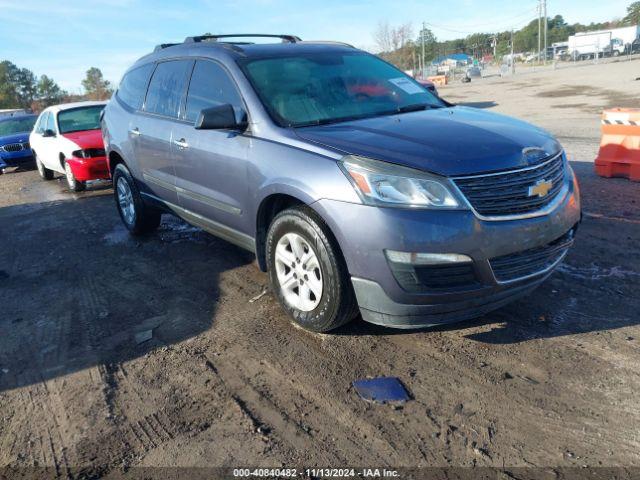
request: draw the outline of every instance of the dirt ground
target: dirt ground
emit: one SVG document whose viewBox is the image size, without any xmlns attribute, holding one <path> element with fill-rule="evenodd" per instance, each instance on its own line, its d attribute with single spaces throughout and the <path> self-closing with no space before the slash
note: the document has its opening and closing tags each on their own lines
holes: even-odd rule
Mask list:
<svg viewBox="0 0 640 480">
<path fill-rule="evenodd" d="M 55 477 L 97 477 L 111 473 L 135 474 L 137 467 L 328 467 L 551 467 L 640 467 L 640 412 L 638 408 L 640 337 L 640 183 L 595 177 L 592 164 L 599 141 L 599 112 L 606 106 L 640 106 L 640 61 L 522 74 L 509 79 L 490 78 L 444 87 L 440 93 L 450 100 L 525 118 L 555 133 L 567 149 L 581 182 L 585 216 L 575 246 L 558 272 L 531 296 L 472 322 L 432 330 L 402 331 L 379 328 L 358 320 L 331 335 L 310 334 L 292 326 L 270 293 L 260 297 L 267 285 L 267 276 L 259 271 L 252 255 L 165 215 L 160 232 L 141 241 L 128 236 L 118 217 L 109 185 L 98 185 L 83 194 L 71 194 L 61 179 L 42 182 L 35 171 L 9 172 L 0 179 L 0 467 L 50 467 L 38 474 Z M 382 375 L 398 376 L 414 397 L 402 407 L 369 404 L 358 398 L 350 384 L 354 379 Z"/>
</svg>

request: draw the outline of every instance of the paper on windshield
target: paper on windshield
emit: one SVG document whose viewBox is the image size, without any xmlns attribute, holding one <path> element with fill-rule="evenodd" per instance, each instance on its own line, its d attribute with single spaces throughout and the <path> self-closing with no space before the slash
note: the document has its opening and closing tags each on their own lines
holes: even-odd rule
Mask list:
<svg viewBox="0 0 640 480">
<path fill-rule="evenodd" d="M 423 89 L 408 79 L 409 78 L 400 77 L 398 78 L 390 79 L 389 81 L 407 93 L 412 94 L 424 93 Z"/>
</svg>

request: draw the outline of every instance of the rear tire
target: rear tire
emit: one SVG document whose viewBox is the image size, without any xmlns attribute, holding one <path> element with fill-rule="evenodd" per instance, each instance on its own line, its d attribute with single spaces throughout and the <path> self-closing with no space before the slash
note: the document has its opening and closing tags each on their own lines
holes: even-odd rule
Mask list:
<svg viewBox="0 0 640 480">
<path fill-rule="evenodd" d="M 283 211 L 274 218 L 267 233 L 266 252 L 271 287 L 284 309 L 299 326 L 314 332 L 327 332 L 347 323 L 355 317 L 358 311 L 355 297 L 348 272 L 337 243 L 329 230 L 316 213 L 308 207 L 295 207 Z"/>
<path fill-rule="evenodd" d="M 149 206 L 144 203 L 132 175 L 124 164 L 120 163 L 116 167 L 113 174 L 113 179 L 114 195 L 118 211 L 123 222 L 129 231 L 135 235 L 141 235 L 149 233 L 157 229 L 161 222 L 161 212 Z"/>
<path fill-rule="evenodd" d="M 42 179 L 47 181 L 52 180 L 54 175 L 52 170 L 49 169 L 44 166 L 34 151 L 33 154 L 35 158 L 37 168 L 40 175 Z"/>
<path fill-rule="evenodd" d="M 65 161 L 64 164 L 65 174 L 68 186 L 71 191 L 75 192 L 79 192 L 84 191 L 86 187 L 86 183 L 82 181 L 78 181 L 75 177 L 69 163 Z"/>
</svg>

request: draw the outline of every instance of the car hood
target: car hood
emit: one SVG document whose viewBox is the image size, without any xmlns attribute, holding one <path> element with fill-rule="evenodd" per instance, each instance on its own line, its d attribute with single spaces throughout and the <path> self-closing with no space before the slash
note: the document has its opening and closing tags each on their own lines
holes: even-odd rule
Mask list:
<svg viewBox="0 0 640 480">
<path fill-rule="evenodd" d="M 0 136 L 0 145 L 3 145 L 15 143 L 25 143 L 29 141 L 29 136 L 30 132 L 22 132 L 24 133 L 13 134 L 4 136 Z"/>
<path fill-rule="evenodd" d="M 69 140 L 70 140 L 78 145 L 81 149 L 96 148 L 104 148 L 102 134 L 100 129 L 93 130 L 88 130 L 66 133 L 62 135 Z"/>
<path fill-rule="evenodd" d="M 540 148 L 550 155 L 559 151 L 561 147 L 549 133 L 525 122 L 498 114 L 467 107 L 450 107 L 346 122 L 333 125 L 306 127 L 296 129 L 297 135 L 304 140 L 320 144 L 345 154 L 357 155 L 390 162 L 442 175 L 450 176 L 483 173 L 521 167 L 529 165 L 522 150 L 529 148 Z"/>
</svg>

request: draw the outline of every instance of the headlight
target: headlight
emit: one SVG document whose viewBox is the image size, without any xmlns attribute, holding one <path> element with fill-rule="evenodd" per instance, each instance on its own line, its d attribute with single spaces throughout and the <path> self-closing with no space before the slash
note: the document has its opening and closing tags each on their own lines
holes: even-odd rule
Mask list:
<svg viewBox="0 0 640 480">
<path fill-rule="evenodd" d="M 455 195 L 447 179 L 416 170 L 384 162 L 356 156 L 345 156 L 339 164 L 358 192 L 364 203 L 373 205 L 452 209 L 459 208 L 462 203 Z"/>
<path fill-rule="evenodd" d="M 78 150 L 71 152 L 74 157 L 86 159 L 97 157 L 101 157 L 106 155 L 105 150 L 101 148 L 90 148 L 86 149 Z"/>
</svg>

